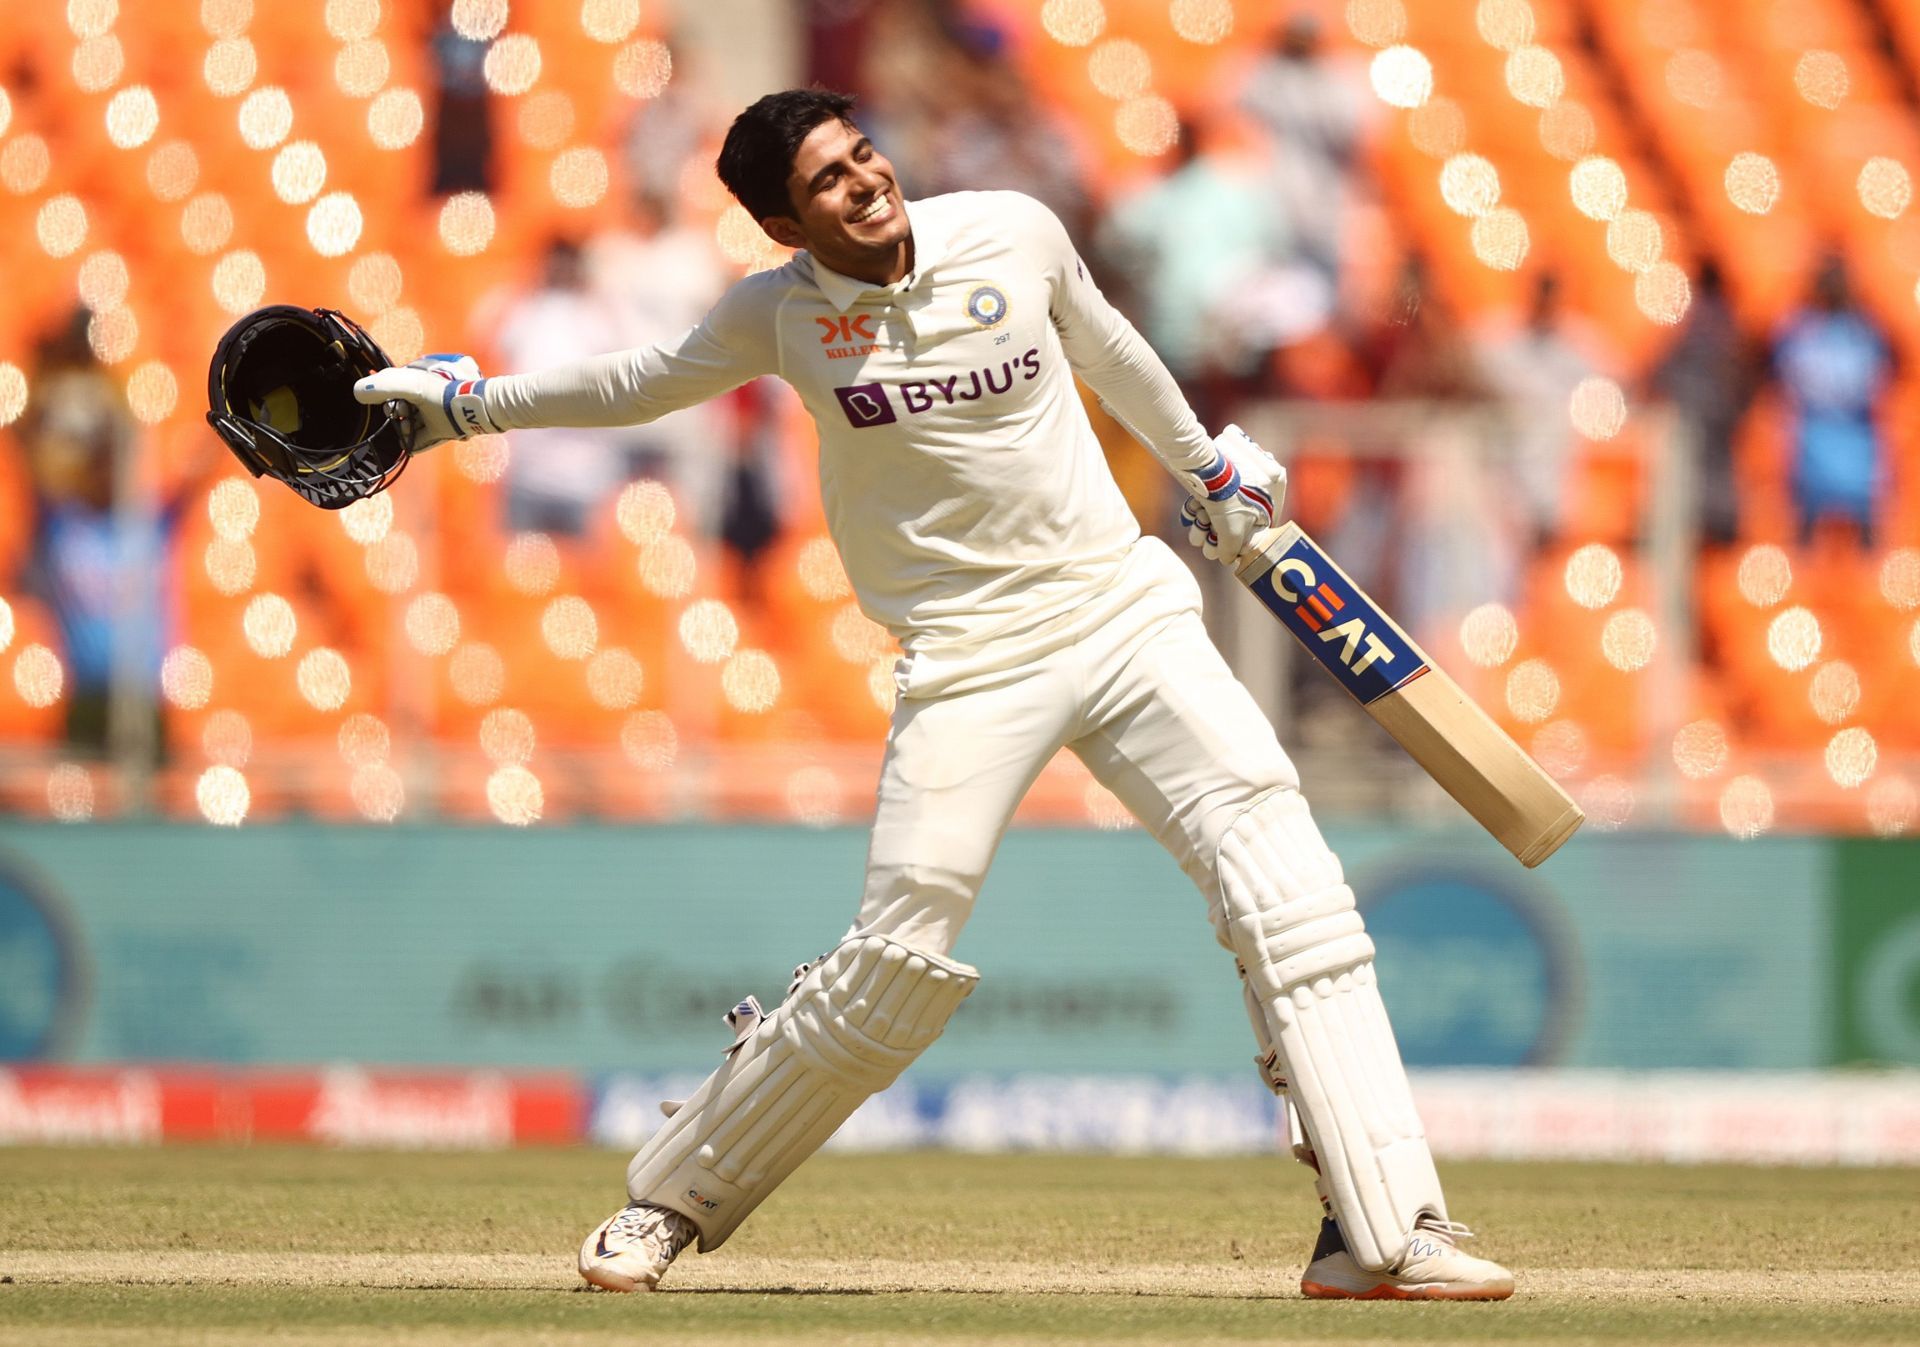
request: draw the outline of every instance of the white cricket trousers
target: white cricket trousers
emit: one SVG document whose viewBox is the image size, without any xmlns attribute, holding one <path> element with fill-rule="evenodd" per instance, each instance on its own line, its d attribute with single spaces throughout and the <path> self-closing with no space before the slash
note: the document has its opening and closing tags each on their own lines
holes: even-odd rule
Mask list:
<svg viewBox="0 0 1920 1347">
<path fill-rule="evenodd" d="M 1166 848 L 1206 897 L 1217 935 L 1225 942 L 1214 870 L 1220 840 L 1236 818 L 1264 794 L 1297 787 L 1297 775 L 1264 716 L 1216 649 L 1201 622 L 1199 587 L 1169 552 L 1150 588 L 1097 631 L 990 687 L 933 697 L 900 697 L 894 712 L 879 787 L 862 904 L 852 935 L 881 934 L 943 954 L 951 952 L 1014 810 L 1060 747 L 1068 747 Z"/>
</svg>

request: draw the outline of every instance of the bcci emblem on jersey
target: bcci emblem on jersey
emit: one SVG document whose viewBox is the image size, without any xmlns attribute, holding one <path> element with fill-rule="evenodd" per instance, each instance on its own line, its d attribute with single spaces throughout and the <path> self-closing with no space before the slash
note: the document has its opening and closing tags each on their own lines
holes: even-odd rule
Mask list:
<svg viewBox="0 0 1920 1347">
<path fill-rule="evenodd" d="M 1007 315 L 1008 305 L 1004 294 L 995 287 L 982 285 L 969 292 L 965 306 L 968 316 L 982 328 L 992 328 L 1003 322 Z"/>
</svg>

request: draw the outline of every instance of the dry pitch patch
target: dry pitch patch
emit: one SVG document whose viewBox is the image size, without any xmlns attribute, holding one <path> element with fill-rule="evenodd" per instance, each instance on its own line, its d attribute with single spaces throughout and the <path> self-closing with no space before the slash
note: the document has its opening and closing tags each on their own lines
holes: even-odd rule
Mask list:
<svg viewBox="0 0 1920 1347">
<path fill-rule="evenodd" d="M 1199 1299 L 1268 1299 L 1280 1295 L 1272 1268 L 1131 1264 L 1119 1267 L 966 1261 L 828 1260 L 731 1256 L 695 1261 L 675 1271 L 671 1291 L 713 1294 L 905 1295 L 914 1294 L 1100 1295 Z M 20 1252 L 3 1257 L 16 1285 L 265 1287 L 291 1289 L 576 1291 L 580 1284 L 561 1259 L 530 1255 L 358 1254 L 277 1254 L 163 1251 L 150 1253 Z M 1878 1304 L 1920 1307 L 1920 1284 L 1893 1283 L 1886 1272 L 1695 1269 L 1659 1271 L 1586 1268 L 1533 1270 L 1525 1275 L 1525 1292 L 1567 1303 L 1618 1304 L 1693 1298 L 1826 1308 Z"/>
<path fill-rule="evenodd" d="M 1455 1213 L 1483 1230 L 1482 1250 L 1519 1270 L 1520 1295 L 1503 1306 L 1329 1305 L 1299 1301 L 1293 1287 L 1313 1234 L 1314 1206 L 1302 1173 L 1278 1160 L 911 1156 L 821 1158 L 718 1254 L 684 1259 L 662 1295 L 621 1298 L 579 1291 L 570 1263 L 578 1238 L 621 1200 L 622 1156 L 584 1151 L 460 1155 L 214 1150 L 0 1150 L 0 1343 L 171 1345 L 177 1343 L 575 1344 L 665 1332 L 701 1342 L 1191 1342 L 1230 1340 L 1449 1342 L 1920 1342 L 1920 1173 L 1515 1165 L 1447 1166 Z"/>
</svg>

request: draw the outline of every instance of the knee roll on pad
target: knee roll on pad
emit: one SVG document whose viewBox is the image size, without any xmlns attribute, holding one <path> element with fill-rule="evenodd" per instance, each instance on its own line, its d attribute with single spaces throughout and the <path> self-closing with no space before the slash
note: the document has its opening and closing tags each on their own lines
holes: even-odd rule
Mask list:
<svg viewBox="0 0 1920 1347">
<path fill-rule="evenodd" d="M 789 997 L 728 1054 L 726 1060 L 635 1156 L 628 1169 L 629 1197 L 682 1212 L 699 1227 L 702 1252 L 719 1246 L 766 1195 L 832 1135 L 866 1098 L 885 1088 L 931 1043 L 979 980 L 976 969 L 878 935 L 850 939 L 809 969 Z"/>
<path fill-rule="evenodd" d="M 1324 842 L 1301 795 L 1289 789 L 1267 796 L 1241 815 L 1222 840 L 1217 867 L 1222 908 L 1233 951 L 1244 968 L 1249 996 L 1261 1009 L 1285 1073 L 1289 1102 L 1299 1113 L 1350 1251 L 1363 1268 L 1382 1269 L 1402 1256 L 1415 1220 L 1426 1211 L 1446 1218 L 1440 1186 L 1374 976 L 1373 949 L 1335 856 Z"/>
</svg>

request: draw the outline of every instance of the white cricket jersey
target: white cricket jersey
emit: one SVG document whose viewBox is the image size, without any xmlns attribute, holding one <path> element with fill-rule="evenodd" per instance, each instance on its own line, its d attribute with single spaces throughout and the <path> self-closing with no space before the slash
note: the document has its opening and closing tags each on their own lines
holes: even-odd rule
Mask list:
<svg viewBox="0 0 1920 1347">
<path fill-rule="evenodd" d="M 1159 543 L 1143 542 L 1073 386 L 1078 373 L 1190 489 L 1217 455 L 1166 369 L 1090 278 L 1056 217 L 1043 204 L 1015 192 L 967 192 L 908 203 L 915 269 L 894 285 L 881 286 L 839 275 L 805 254 L 733 285 L 700 325 L 680 339 L 536 374 L 490 378 L 479 389 L 489 415 L 500 428 L 640 423 L 770 374 L 795 388 L 818 426 L 820 481 L 827 522 L 861 607 L 899 640 L 910 657 L 902 684 L 909 695 L 927 695 L 971 684 L 1059 648 L 1184 570 Z"/>
</svg>

